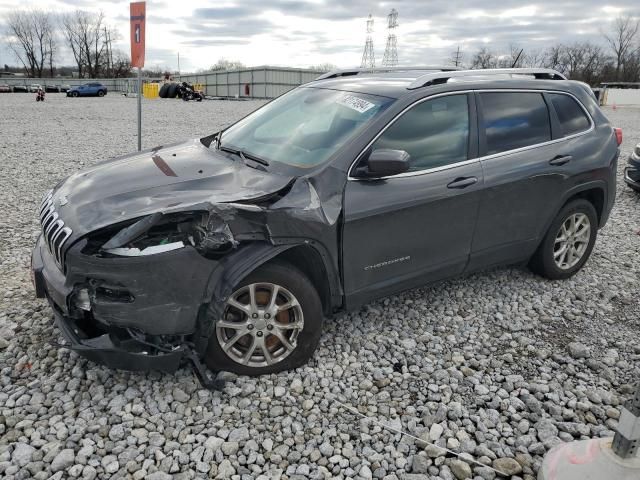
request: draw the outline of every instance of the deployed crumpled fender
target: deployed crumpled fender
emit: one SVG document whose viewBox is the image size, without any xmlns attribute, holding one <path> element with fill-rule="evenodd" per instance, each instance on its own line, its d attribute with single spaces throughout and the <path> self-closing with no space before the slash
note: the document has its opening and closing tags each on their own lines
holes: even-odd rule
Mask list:
<svg viewBox="0 0 640 480">
<path fill-rule="evenodd" d="M 321 197 L 313 183 L 303 176 L 295 180 L 285 194 L 273 195 L 266 198 L 244 203 L 221 203 L 207 206 L 211 216 L 210 224 L 220 222 L 213 228 L 220 233 L 223 224 L 229 241 L 235 248 L 222 259 L 210 277 L 204 297 L 210 299 L 206 312 L 200 312 L 197 347 L 202 353 L 214 326 L 210 320 L 221 317 L 225 302 L 239 282 L 257 268 L 291 248 L 303 245 L 313 248 L 322 259 L 327 278 L 332 301 L 336 307 L 341 304 L 343 292 L 339 274 L 338 251 L 339 220 L 342 203 L 341 176 L 334 171 L 333 192 L 325 198 Z"/>
</svg>

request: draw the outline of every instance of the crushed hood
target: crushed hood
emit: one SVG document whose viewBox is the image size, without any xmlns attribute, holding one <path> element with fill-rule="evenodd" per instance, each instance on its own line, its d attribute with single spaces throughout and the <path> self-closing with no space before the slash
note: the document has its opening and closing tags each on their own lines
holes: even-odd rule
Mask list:
<svg viewBox="0 0 640 480">
<path fill-rule="evenodd" d="M 292 177 L 278 175 L 248 167 L 239 159 L 230 158 L 214 149 L 207 148 L 197 138 L 186 142 L 128 155 L 101 163 L 70 176 L 57 187 L 53 199 L 54 205 L 65 224 L 73 229 L 73 237 L 76 238 L 109 225 L 156 212 L 185 210 L 197 205 L 244 201 L 254 199 L 277 192 L 285 187 L 292 181 Z"/>
</svg>

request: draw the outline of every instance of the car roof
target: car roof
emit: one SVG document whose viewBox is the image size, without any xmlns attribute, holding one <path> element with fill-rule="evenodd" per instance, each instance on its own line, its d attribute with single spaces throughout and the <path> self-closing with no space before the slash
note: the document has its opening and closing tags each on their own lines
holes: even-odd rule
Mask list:
<svg viewBox="0 0 640 480">
<path fill-rule="evenodd" d="M 417 91 L 426 91 L 436 87 L 440 91 L 467 89 L 520 88 L 560 90 L 574 92 L 578 89 L 586 89 L 580 82 L 566 80 L 562 74 L 548 69 L 499 69 L 477 70 L 456 70 L 416 69 L 404 70 L 392 69 L 388 71 L 368 71 L 360 69 L 330 72 L 305 85 L 309 87 L 333 89 L 384 96 L 397 99 Z"/>
</svg>

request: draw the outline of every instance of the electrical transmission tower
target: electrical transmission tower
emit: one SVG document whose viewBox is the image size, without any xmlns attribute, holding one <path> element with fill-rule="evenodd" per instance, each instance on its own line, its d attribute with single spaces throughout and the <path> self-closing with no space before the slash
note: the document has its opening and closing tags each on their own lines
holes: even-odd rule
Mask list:
<svg viewBox="0 0 640 480">
<path fill-rule="evenodd" d="M 383 66 L 392 67 L 398 65 L 397 42 L 397 38 L 394 32 L 398 25 L 398 12 L 394 7 L 387 17 L 388 19 L 388 30 L 389 32 L 383 59 L 382 64 Z"/>
<path fill-rule="evenodd" d="M 373 42 L 372 37 L 374 20 L 371 14 L 369 14 L 366 24 L 367 34 L 366 40 L 361 63 L 361 68 L 366 68 L 375 69 L 375 56 L 373 46 Z"/>
</svg>

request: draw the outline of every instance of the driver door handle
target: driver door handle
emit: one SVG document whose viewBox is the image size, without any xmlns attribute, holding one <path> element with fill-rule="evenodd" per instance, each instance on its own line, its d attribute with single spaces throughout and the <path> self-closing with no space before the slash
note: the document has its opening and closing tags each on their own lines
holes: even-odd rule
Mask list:
<svg viewBox="0 0 640 480">
<path fill-rule="evenodd" d="M 549 161 L 549 165 L 559 166 L 563 165 L 571 161 L 573 156 L 569 155 L 558 155 Z"/>
<path fill-rule="evenodd" d="M 477 177 L 459 177 L 447 184 L 447 188 L 452 189 L 461 189 L 476 184 L 478 181 Z"/>
</svg>

